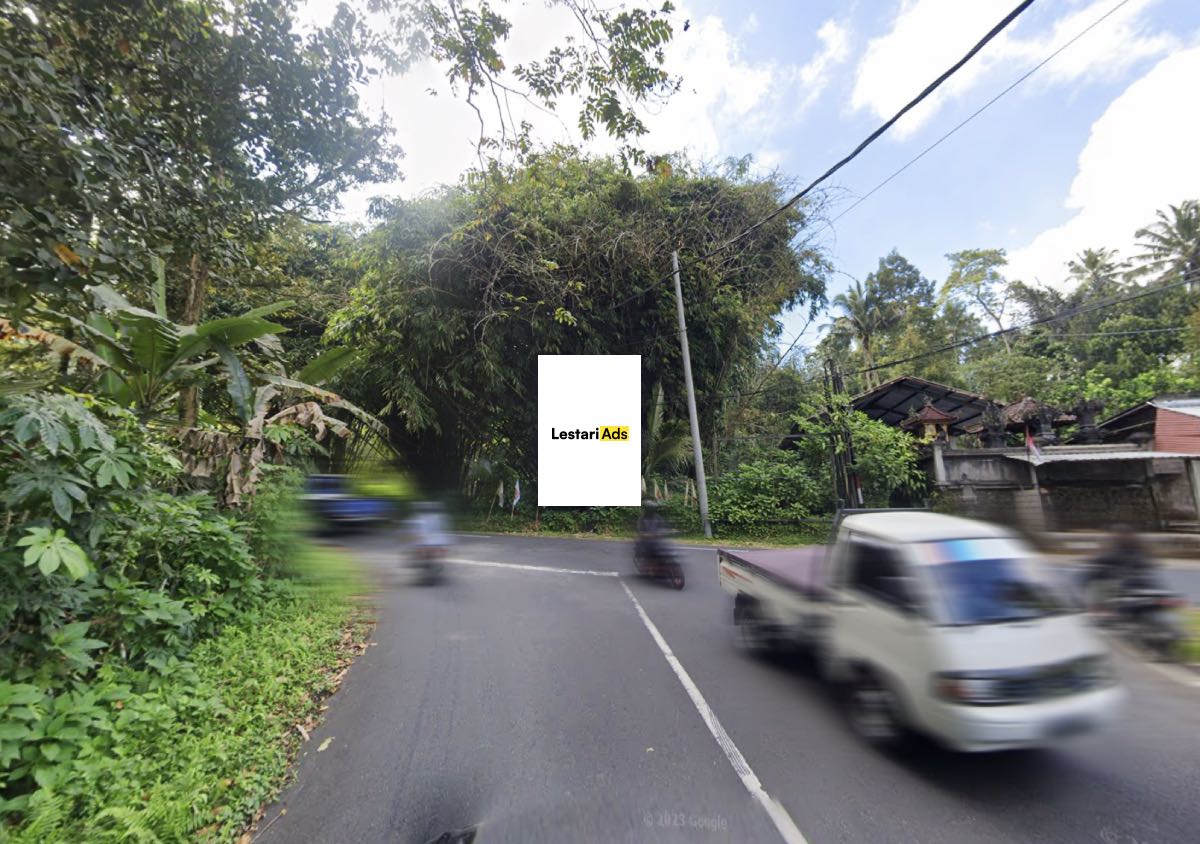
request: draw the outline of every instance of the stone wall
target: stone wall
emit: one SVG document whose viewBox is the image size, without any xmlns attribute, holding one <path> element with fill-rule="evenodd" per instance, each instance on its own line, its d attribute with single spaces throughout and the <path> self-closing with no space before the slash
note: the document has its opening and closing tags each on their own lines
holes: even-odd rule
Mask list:
<svg viewBox="0 0 1200 844">
<path fill-rule="evenodd" d="M 1040 504 L 1041 495 L 1032 489 L 951 487 L 939 490 L 938 510 L 1004 525 L 1024 531 L 1033 532 L 1045 529 L 1046 524 Z"/>
<path fill-rule="evenodd" d="M 1028 464 L 1008 458 L 996 450 L 946 450 L 942 456 L 944 484 L 938 490 L 943 510 L 1030 531 L 1107 530 L 1120 523 L 1143 531 L 1200 531 L 1200 521 L 1186 459 L 1172 458 L 1148 460 L 1059 460 L 1038 466 L 1039 490 L 1033 490 Z M 932 480 L 937 465 L 931 454 L 921 464 Z"/>
<path fill-rule="evenodd" d="M 1043 487 L 1047 526 L 1050 530 L 1105 529 L 1117 525 L 1125 525 L 1140 530 L 1159 530 L 1162 526 L 1149 486 L 1118 485 L 1064 485 Z"/>
</svg>

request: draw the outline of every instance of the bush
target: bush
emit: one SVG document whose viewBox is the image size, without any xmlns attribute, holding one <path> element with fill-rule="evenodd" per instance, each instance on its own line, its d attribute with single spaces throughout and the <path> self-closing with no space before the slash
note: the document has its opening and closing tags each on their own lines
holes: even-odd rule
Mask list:
<svg viewBox="0 0 1200 844">
<path fill-rule="evenodd" d="M 285 593 L 267 585 L 265 570 L 280 568 L 293 542 L 289 512 L 299 473 L 267 466 L 258 497 L 244 513 L 223 512 L 210 492 L 189 489 L 167 433 L 146 426 L 128 412 L 84 395 L 37 392 L 0 400 L 0 438 L 6 452 L 0 471 L 9 518 L 0 526 L 0 708 L 0 818 L 28 811 L 37 817 L 25 831 L 35 841 L 41 828 L 58 829 L 90 795 L 110 793 L 118 759 L 126 780 L 144 776 L 141 793 L 156 793 L 155 772 L 176 764 L 171 740 L 156 745 L 155 753 L 138 758 L 140 735 L 195 735 L 200 724 L 229 721 L 231 711 L 216 704 L 215 686 L 196 686 L 190 659 L 202 660 L 207 641 L 234 622 L 250 634 L 267 597 L 278 603 Z M 139 817 L 153 829 L 162 819 L 138 815 L 145 807 L 106 804 L 97 797 L 97 829 L 119 829 L 129 818 Z M 180 792 L 172 810 L 192 823 L 187 794 L 213 785 L 196 781 Z M 207 765 L 202 745 L 194 745 L 189 764 Z M 263 736 L 249 733 L 241 738 L 253 754 Z M 234 661 L 226 667 L 233 672 L 252 670 Z M 60 818 L 55 807 L 71 806 Z"/>
<path fill-rule="evenodd" d="M 714 480 L 710 487 L 710 517 L 715 526 L 746 533 L 760 532 L 780 523 L 793 523 L 810 518 L 823 499 L 823 492 L 811 476 L 802 458 L 794 453 L 781 452 L 777 457 L 758 460 L 742 465 Z"/>
<path fill-rule="evenodd" d="M 606 534 L 626 532 L 634 527 L 637 516 L 636 508 L 620 507 L 582 507 L 580 508 L 544 508 L 541 512 L 541 525 L 544 530 L 571 533 L 589 533 Z"/>
<path fill-rule="evenodd" d="M 296 536 L 304 531 L 306 521 L 312 517 L 298 504 L 304 481 L 304 474 L 296 468 L 279 465 L 263 464 L 263 474 L 256 491 L 245 511 L 244 517 L 251 554 L 258 567 L 266 574 L 276 574 L 285 571 L 295 546 Z"/>
<path fill-rule="evenodd" d="M 211 493 L 183 489 L 179 462 L 170 454 L 170 445 L 127 412 L 85 396 L 35 393 L 10 399 L 0 411 L 0 439 L 11 443 L 12 459 L 0 466 L 0 477 L 11 513 L 0 550 L 0 666 L 4 677 L 45 686 L 81 679 L 108 653 L 139 667 L 163 664 L 172 656 L 184 656 L 196 638 L 212 634 L 240 611 L 253 605 L 261 592 L 261 574 L 248 539 L 256 533 L 249 523 L 221 511 Z M 257 526 L 264 535 L 269 518 L 261 515 Z"/>
<path fill-rule="evenodd" d="M 660 504 L 663 517 L 671 526 L 675 530 L 681 533 L 694 535 L 702 532 L 702 523 L 700 517 L 698 504 L 693 497 L 686 505 L 684 496 L 680 494 L 674 494 Z"/>
<path fill-rule="evenodd" d="M 33 685 L 0 681 L 0 823 L 19 817 L 21 823 L 0 831 L 11 842 L 163 840 L 231 841 L 280 783 L 298 739 L 291 725 L 315 717 L 322 697 L 334 690 L 349 613 L 345 591 L 286 584 L 275 588 L 257 611 L 236 620 L 215 637 L 198 644 L 188 662 L 172 658 L 158 670 L 137 669 L 115 660 L 99 668 L 87 683 L 78 682 L 54 692 Z M 323 558 L 311 564 L 317 569 L 348 568 L 329 551 L 312 549 Z"/>
<path fill-rule="evenodd" d="M 853 442 L 856 467 L 867 507 L 887 507 L 895 493 L 906 493 L 911 497 L 925 492 L 926 480 L 918 465 L 918 454 L 915 439 L 904 431 L 873 419 L 860 412 L 851 410 L 847 404 L 836 409 L 836 425 L 843 425 L 848 428 Z M 836 428 L 824 408 L 814 406 L 793 417 L 804 435 L 798 441 L 798 453 L 807 467 L 808 474 L 820 492 L 815 512 L 832 512 L 836 505 L 833 494 L 830 433 Z"/>
</svg>

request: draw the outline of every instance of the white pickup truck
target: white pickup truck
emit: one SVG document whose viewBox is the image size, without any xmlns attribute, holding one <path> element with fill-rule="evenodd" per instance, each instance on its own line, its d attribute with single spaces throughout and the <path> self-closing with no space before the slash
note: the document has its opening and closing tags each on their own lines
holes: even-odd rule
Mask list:
<svg viewBox="0 0 1200 844">
<path fill-rule="evenodd" d="M 922 511 L 876 511 L 844 516 L 833 544 L 780 551 L 718 551 L 719 580 L 734 599 L 733 617 L 743 643 L 754 652 L 792 644 L 809 650 L 823 676 L 846 690 L 849 722 L 862 737 L 876 744 L 894 744 L 910 729 L 920 731 L 959 751 L 987 751 L 1039 745 L 1063 736 L 1094 729 L 1114 717 L 1124 698 L 1108 654 L 1076 610 L 1058 595 L 1030 549 L 1008 531 L 989 524 Z"/>
</svg>

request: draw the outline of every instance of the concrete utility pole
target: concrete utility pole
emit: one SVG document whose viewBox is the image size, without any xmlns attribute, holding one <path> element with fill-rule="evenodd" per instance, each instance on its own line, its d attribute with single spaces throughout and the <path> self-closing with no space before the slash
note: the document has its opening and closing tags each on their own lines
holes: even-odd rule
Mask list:
<svg viewBox="0 0 1200 844">
<path fill-rule="evenodd" d="M 689 414 L 691 437 L 693 446 L 696 475 L 697 495 L 704 534 L 706 538 L 711 538 L 712 534 L 708 511 L 708 500 L 693 382 L 683 302 L 681 288 L 678 254 L 676 249 L 672 254 L 672 261 L 675 292 Z"/>
</svg>

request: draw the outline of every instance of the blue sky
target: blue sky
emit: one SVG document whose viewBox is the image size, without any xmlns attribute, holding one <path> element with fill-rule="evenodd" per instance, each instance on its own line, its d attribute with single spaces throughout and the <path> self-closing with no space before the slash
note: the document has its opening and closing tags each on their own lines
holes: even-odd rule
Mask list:
<svg viewBox="0 0 1200 844">
<path fill-rule="evenodd" d="M 821 240 L 838 270 L 861 279 L 893 246 L 938 282 L 946 273 L 945 253 L 975 246 L 1006 248 L 1011 256 L 1011 277 L 1061 284 L 1065 262 L 1086 246 L 1110 246 L 1131 254 L 1134 228 L 1151 221 L 1154 209 L 1200 195 L 1200 112 L 1194 107 L 1200 80 L 1200 4 L 1193 0 L 1128 0 L 1115 13 L 918 163 L 825 231 Z M 1016 0 L 856 0 L 852 2 L 763 0 L 686 0 L 679 5 L 677 35 L 668 57 L 671 71 L 683 77 L 682 93 L 649 116 L 648 150 L 686 149 L 695 157 L 713 160 L 752 153 L 760 165 L 806 181 L 825 169 L 957 58 L 1013 6 Z M 835 177 L 828 212 L 835 215 L 1050 53 L 1117 5 L 1120 0 L 1040 0 L 936 95 Z M 405 184 L 366 192 L 411 195 L 453 178 L 474 160 L 469 141 L 479 133 L 474 115 L 448 93 L 432 99 L 426 89 L 444 87 L 437 69 L 428 65 L 399 80 L 386 80 L 367 93 L 368 102 L 391 113 L 407 152 Z M 571 22 L 535 1 L 514 4 L 510 63 L 543 53 L 569 31 Z M 534 115 L 543 140 L 572 140 L 570 129 Z M 360 214 L 364 198 L 363 191 L 346 197 L 347 214 Z M 784 343 L 788 343 L 803 321 L 787 317 Z M 831 295 L 850 282 L 838 274 L 831 283 Z"/>
</svg>

